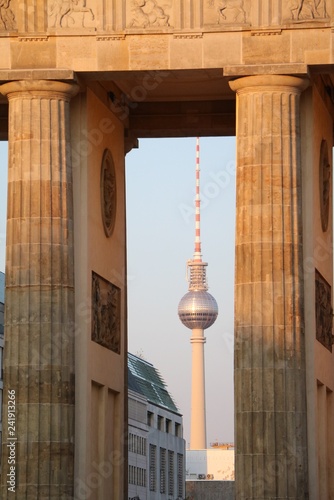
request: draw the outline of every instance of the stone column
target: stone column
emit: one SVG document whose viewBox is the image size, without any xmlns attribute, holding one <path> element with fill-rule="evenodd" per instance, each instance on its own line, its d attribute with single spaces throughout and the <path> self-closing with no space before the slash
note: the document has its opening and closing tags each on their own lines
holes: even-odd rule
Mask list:
<svg viewBox="0 0 334 500">
<path fill-rule="evenodd" d="M 6 276 L 4 389 L 1 499 L 73 499 L 74 439 L 74 300 L 72 179 L 69 134 L 69 100 L 79 90 L 76 84 L 53 81 L 17 81 L 1 85 L 0 90 L 9 99 L 9 157 Z M 15 402 L 15 410 L 9 414 L 7 403 Z"/>
<path fill-rule="evenodd" d="M 308 86 L 306 81 L 297 77 L 269 75 L 240 78 L 230 83 L 232 89 L 237 92 L 237 203 L 236 226 L 235 323 L 235 397 L 236 439 L 236 499 L 270 499 L 275 498 L 304 499 L 308 497 L 305 358 L 302 243 L 302 220 L 299 103 L 300 93 Z"/>
</svg>

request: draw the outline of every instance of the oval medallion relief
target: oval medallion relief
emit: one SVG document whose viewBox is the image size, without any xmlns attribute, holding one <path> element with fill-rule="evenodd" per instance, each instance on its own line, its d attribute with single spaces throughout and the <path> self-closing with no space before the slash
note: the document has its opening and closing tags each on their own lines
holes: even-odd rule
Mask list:
<svg viewBox="0 0 334 500">
<path fill-rule="evenodd" d="M 105 233 L 107 237 L 110 237 L 114 229 L 116 214 L 116 180 L 115 169 L 113 159 L 110 151 L 107 149 L 104 151 L 101 168 L 101 205 L 102 219 Z"/>
<path fill-rule="evenodd" d="M 320 150 L 319 172 L 320 206 L 321 223 L 323 232 L 327 231 L 329 219 L 330 198 L 331 190 L 331 166 L 329 161 L 328 152 L 328 146 L 326 140 L 322 140 Z"/>
</svg>

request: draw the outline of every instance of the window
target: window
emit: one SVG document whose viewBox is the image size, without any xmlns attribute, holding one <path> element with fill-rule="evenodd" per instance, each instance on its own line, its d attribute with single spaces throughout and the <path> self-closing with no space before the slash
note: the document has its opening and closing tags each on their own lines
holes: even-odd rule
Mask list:
<svg viewBox="0 0 334 500">
<path fill-rule="evenodd" d="M 172 422 L 171 420 L 166 418 L 166 433 L 170 433 L 171 431 Z"/>
<path fill-rule="evenodd" d="M 146 487 L 146 469 L 141 468 L 130 465 L 129 468 L 129 475 L 128 480 L 129 484 L 137 485 L 139 486 Z"/>
<path fill-rule="evenodd" d="M 184 477 L 184 458 L 182 454 L 177 454 L 177 490 L 178 498 L 183 498 Z"/>
<path fill-rule="evenodd" d="M 164 418 L 162 416 L 158 415 L 158 430 L 162 431 L 164 430 L 163 427 Z"/>
<path fill-rule="evenodd" d="M 146 456 L 146 438 L 142 437 L 140 438 L 141 440 L 141 447 L 140 454 L 144 456 Z"/>
<path fill-rule="evenodd" d="M 128 451 L 137 454 L 141 455 L 146 456 L 146 438 L 145 438 L 141 436 L 130 433 L 129 432 L 128 443 Z"/>
<path fill-rule="evenodd" d="M 134 468 L 131 464 L 129 467 L 129 484 L 134 484 Z"/>
<path fill-rule="evenodd" d="M 153 427 L 154 421 L 154 414 L 152 412 L 148 411 L 147 414 L 147 424 L 151 427 Z"/>
<path fill-rule="evenodd" d="M 170 495 L 174 495 L 174 452 L 170 450 L 168 452 L 168 494 Z"/>
<path fill-rule="evenodd" d="M 179 423 L 175 423 L 175 436 L 180 437 L 182 437 L 181 430 L 181 424 Z"/>
<path fill-rule="evenodd" d="M 149 460 L 149 487 L 150 491 L 156 491 L 156 446 L 151 444 L 150 443 Z"/>
<path fill-rule="evenodd" d="M 160 448 L 160 493 L 166 493 L 166 449 L 164 448 Z"/>
<path fill-rule="evenodd" d="M 128 438 L 128 451 L 133 451 L 133 434 L 129 433 Z"/>
</svg>

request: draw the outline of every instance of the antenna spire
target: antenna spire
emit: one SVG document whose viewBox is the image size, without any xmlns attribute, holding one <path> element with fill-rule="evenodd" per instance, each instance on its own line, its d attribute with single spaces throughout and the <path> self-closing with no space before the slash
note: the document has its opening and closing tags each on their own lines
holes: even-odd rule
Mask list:
<svg viewBox="0 0 334 500">
<path fill-rule="evenodd" d="M 207 290 L 208 288 L 206 276 L 206 269 L 207 263 L 202 261 L 200 227 L 200 155 L 199 136 L 196 139 L 196 184 L 195 207 L 195 245 L 193 259 L 188 261 L 188 272 L 189 290 Z"/>
<path fill-rule="evenodd" d="M 201 248 L 200 227 L 200 155 L 199 136 L 196 139 L 196 184 L 195 207 L 195 246 L 193 260 L 197 262 L 202 262 Z"/>
</svg>

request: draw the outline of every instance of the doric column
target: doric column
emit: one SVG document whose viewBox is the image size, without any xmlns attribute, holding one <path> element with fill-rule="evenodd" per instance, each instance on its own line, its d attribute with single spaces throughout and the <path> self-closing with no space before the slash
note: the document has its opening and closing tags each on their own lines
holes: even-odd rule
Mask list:
<svg viewBox="0 0 334 500">
<path fill-rule="evenodd" d="M 74 298 L 72 178 L 69 141 L 69 100 L 79 90 L 76 84 L 53 81 L 17 81 L 1 85 L 0 90 L 9 99 L 9 150 L 5 322 L 4 399 L 3 418 L 2 475 L 1 499 L 63 499 L 73 498 L 74 418 Z M 14 403 L 15 412 L 7 412 Z"/>
<path fill-rule="evenodd" d="M 305 358 L 302 253 L 302 221 L 299 104 L 300 93 L 307 87 L 307 81 L 296 77 L 271 75 L 240 78 L 230 83 L 231 88 L 237 92 L 237 192 L 235 292 L 235 389 L 236 441 L 236 499 L 308 498 Z"/>
</svg>

